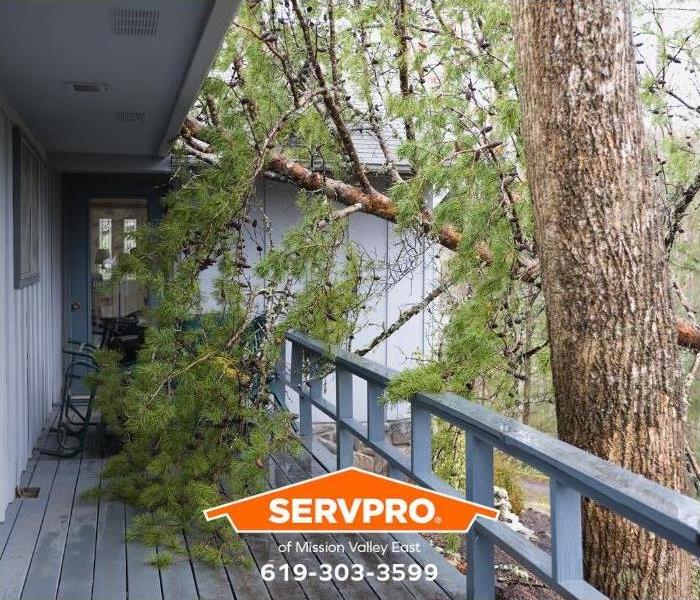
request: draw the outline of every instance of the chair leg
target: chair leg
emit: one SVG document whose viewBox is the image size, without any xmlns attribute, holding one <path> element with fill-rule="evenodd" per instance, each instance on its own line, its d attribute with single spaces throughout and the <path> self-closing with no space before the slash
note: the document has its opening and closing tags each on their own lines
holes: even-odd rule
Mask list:
<svg viewBox="0 0 700 600">
<path fill-rule="evenodd" d="M 86 430 L 81 434 L 74 436 L 70 433 L 64 424 L 58 428 L 58 432 L 56 438 L 58 448 L 54 450 L 45 448 L 40 450 L 41 454 L 63 458 L 70 458 L 75 456 L 84 449 Z M 66 440 L 69 436 L 73 437 L 77 437 L 77 444 L 74 446 L 69 446 L 65 444 Z"/>
</svg>

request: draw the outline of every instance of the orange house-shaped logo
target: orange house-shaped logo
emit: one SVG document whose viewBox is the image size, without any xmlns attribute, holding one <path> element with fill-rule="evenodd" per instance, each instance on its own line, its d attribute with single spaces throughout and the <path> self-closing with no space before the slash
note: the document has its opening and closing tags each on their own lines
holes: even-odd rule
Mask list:
<svg viewBox="0 0 700 600">
<path fill-rule="evenodd" d="M 237 532 L 343 532 L 392 531 L 417 532 L 440 531 L 463 532 L 470 528 L 477 516 L 495 519 L 499 512 L 492 508 L 351 467 L 301 482 L 207 509 L 203 512 L 208 521 L 226 517 Z"/>
</svg>

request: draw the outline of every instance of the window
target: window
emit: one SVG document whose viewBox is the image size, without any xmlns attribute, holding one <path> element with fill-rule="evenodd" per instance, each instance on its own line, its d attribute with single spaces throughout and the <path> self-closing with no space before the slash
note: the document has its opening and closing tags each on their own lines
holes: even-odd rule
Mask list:
<svg viewBox="0 0 700 600">
<path fill-rule="evenodd" d="M 98 218 L 98 248 L 96 258 L 99 273 L 104 281 L 111 278 L 113 262 L 112 251 L 112 218 Z"/>
<path fill-rule="evenodd" d="M 16 126 L 13 132 L 13 221 L 14 243 L 14 270 L 15 288 L 22 288 L 39 280 L 39 243 L 40 197 L 43 184 L 43 166 L 39 157 L 23 137 Z"/>
<path fill-rule="evenodd" d="M 126 254 L 130 253 L 132 249 L 136 248 L 136 242 L 133 236 L 133 232 L 135 232 L 137 228 L 137 218 L 125 218 L 123 222 L 124 242 L 124 253 Z"/>
</svg>

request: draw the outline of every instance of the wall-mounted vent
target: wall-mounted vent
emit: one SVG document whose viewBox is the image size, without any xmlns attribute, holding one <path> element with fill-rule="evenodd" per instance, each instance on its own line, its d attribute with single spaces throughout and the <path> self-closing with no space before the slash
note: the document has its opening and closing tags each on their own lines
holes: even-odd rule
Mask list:
<svg viewBox="0 0 700 600">
<path fill-rule="evenodd" d="M 66 82 L 66 85 L 69 90 L 78 93 L 98 93 L 107 91 L 109 88 L 108 84 L 100 82 Z"/>
<path fill-rule="evenodd" d="M 123 123 L 128 123 L 141 124 L 145 122 L 145 113 L 141 112 L 131 111 L 120 111 L 115 113 L 115 121 Z"/>
<path fill-rule="evenodd" d="M 114 36 L 121 37 L 152 37 L 157 35 L 160 11 L 155 10 L 116 8 L 112 10 L 112 32 Z"/>
</svg>

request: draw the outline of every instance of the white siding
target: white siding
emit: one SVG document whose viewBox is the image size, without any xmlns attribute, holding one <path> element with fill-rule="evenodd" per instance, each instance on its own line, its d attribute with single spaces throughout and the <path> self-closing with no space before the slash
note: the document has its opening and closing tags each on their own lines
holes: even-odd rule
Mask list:
<svg viewBox="0 0 700 600">
<path fill-rule="evenodd" d="M 435 259 L 435 248 L 425 251 L 413 270 L 394 286 L 383 294 L 379 294 L 373 306 L 368 306 L 365 316 L 366 325 L 354 338 L 352 348 L 359 349 L 366 345 L 386 327 L 392 324 L 400 313 L 423 299 L 435 286 L 437 263 Z M 430 353 L 431 326 L 423 313 L 419 313 L 388 339 L 375 347 L 366 357 L 383 364 L 399 370 L 415 366 L 415 353 Z M 272 229 L 271 236 L 273 245 L 279 245 L 286 230 L 297 223 L 301 216 L 296 204 L 297 190 L 286 184 L 263 180 L 257 185 L 257 201 L 261 208 L 251 207 L 251 218 L 256 217 L 262 222 L 261 211 L 268 218 Z M 348 237 L 379 262 L 390 264 L 395 258 L 398 251 L 399 239 L 391 223 L 367 214 L 355 213 L 349 217 Z M 355 417 L 362 422 L 366 419 L 366 386 L 357 379 L 353 388 Z M 208 295 L 217 272 L 215 267 L 204 272 L 200 281 L 204 295 L 204 310 L 215 310 L 215 303 Z M 408 404 L 388 406 L 386 417 L 391 420 L 408 417 L 409 411 Z M 332 403 L 335 399 L 335 383 L 332 375 L 325 380 L 325 397 Z M 257 260 L 254 244 L 250 242 L 247 246 L 249 263 L 254 264 Z M 320 411 L 314 410 L 314 421 L 326 421 L 327 417 Z M 290 398 L 290 410 L 296 411 L 296 398 Z M 380 188 L 382 182 L 375 182 Z"/>
<path fill-rule="evenodd" d="M 60 178 L 39 162 L 34 170 L 35 184 L 40 191 L 40 209 L 38 217 L 39 245 L 39 281 L 20 289 L 14 289 L 12 165 L 12 123 L 0 110 L 0 521 L 4 520 L 6 506 L 14 497 L 17 484 L 53 402 L 59 399 L 61 376 L 61 315 Z"/>
</svg>

